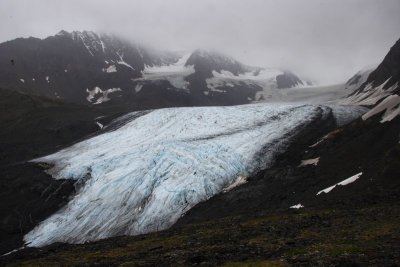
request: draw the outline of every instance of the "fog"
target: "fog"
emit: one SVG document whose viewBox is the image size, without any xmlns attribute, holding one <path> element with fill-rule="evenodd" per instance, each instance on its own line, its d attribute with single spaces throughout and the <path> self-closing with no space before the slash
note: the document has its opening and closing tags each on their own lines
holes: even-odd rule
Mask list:
<svg viewBox="0 0 400 267">
<path fill-rule="evenodd" d="M 160 49 L 177 50 L 191 50 L 197 48 L 213 49 L 224 52 L 249 65 L 277 67 L 291 70 L 304 77 L 323 84 L 329 84 L 342 82 L 367 65 L 379 63 L 396 40 L 400 38 L 400 17 L 398 13 L 400 6 L 400 0 L 269 0 L 197 0 L 148 0 L 144 1 L 122 0 L 35 0 L 0 0 L 0 43 L 19 37 L 32 36 L 42 38 L 55 34 L 61 30 L 92 30 L 98 32 L 113 33 Z"/>
</svg>

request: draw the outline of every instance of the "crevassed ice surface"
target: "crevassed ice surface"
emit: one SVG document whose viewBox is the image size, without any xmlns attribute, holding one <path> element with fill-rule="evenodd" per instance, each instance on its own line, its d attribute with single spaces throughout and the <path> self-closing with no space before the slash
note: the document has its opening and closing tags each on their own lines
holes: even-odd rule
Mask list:
<svg viewBox="0 0 400 267">
<path fill-rule="evenodd" d="M 139 113 L 131 113 L 116 121 L 117 128 L 35 161 L 55 164 L 48 172 L 57 179 L 64 178 L 77 180 L 81 185 L 76 194 L 65 207 L 45 220 L 23 238 L 29 246 L 41 246 L 56 242 L 80 243 L 120 235 L 132 235 L 164 229 L 171 226 L 183 214 L 196 204 L 220 192 L 235 181 L 240 176 L 246 176 L 271 163 L 275 154 L 279 152 L 293 135 L 309 124 L 318 119 L 324 119 L 332 107 L 304 105 L 299 106 L 285 105 L 258 104 L 232 107 L 171 108 Z M 360 111 L 349 108 L 349 116 L 359 116 Z"/>
</svg>

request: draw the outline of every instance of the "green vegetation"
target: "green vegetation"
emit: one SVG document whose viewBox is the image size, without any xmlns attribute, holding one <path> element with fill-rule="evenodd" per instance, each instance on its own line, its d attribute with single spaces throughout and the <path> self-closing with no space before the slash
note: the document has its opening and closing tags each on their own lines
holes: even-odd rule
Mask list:
<svg viewBox="0 0 400 267">
<path fill-rule="evenodd" d="M 74 245 L 55 244 L 42 250 L 27 251 L 18 254 L 9 262 L 9 266 L 58 266 L 62 265 L 73 266 L 87 265 L 126 266 L 191 266 L 195 265 L 210 266 L 270 266 L 315 265 L 335 265 L 355 261 L 375 265 L 383 263 L 399 264 L 400 245 L 398 241 L 400 237 L 400 205 L 387 205 L 358 209 L 312 210 L 287 211 L 248 219 L 238 217 L 215 220 L 199 224 L 192 224 L 156 233 L 132 237 L 117 237 L 93 243 Z"/>
</svg>

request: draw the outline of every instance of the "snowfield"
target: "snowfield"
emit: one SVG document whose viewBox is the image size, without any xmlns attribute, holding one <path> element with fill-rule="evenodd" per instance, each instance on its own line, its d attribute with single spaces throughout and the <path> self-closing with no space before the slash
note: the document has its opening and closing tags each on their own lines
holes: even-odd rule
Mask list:
<svg viewBox="0 0 400 267">
<path fill-rule="evenodd" d="M 80 243 L 120 235 L 133 235 L 165 229 L 175 223 L 182 215 L 199 202 L 204 201 L 216 194 L 228 190 L 234 190 L 235 186 L 245 183 L 247 177 L 256 171 L 271 164 L 276 154 L 285 149 L 290 139 L 305 127 L 317 120 L 326 119 L 335 106 L 274 104 L 254 104 L 242 106 L 223 107 L 170 108 L 144 112 L 136 112 L 123 116 L 103 129 L 104 133 L 48 156 L 33 161 L 44 162 L 54 166 L 47 171 L 56 179 L 75 179 L 79 187 L 76 194 L 65 207 L 45 220 L 23 238 L 28 246 L 42 246 L 57 242 Z M 359 117 L 366 110 L 350 107 L 339 109 L 342 117 L 345 112 L 348 119 Z"/>
<path fill-rule="evenodd" d="M 190 56 L 190 54 L 186 54 L 179 59 L 176 63 L 166 65 L 156 66 L 145 66 L 145 68 L 142 72 L 142 78 L 132 80 L 138 82 L 137 86 L 143 86 L 143 83 L 164 80 L 168 80 L 174 88 L 183 89 L 187 89 L 189 83 L 184 79 L 191 74 L 193 74 L 195 71 L 193 66 L 185 66 L 186 61 Z"/>
</svg>

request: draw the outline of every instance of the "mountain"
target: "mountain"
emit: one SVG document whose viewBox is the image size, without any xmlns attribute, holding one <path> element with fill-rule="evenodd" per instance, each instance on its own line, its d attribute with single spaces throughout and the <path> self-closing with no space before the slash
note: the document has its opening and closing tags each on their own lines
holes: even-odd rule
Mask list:
<svg viewBox="0 0 400 267">
<path fill-rule="evenodd" d="M 385 57 L 384 59 L 375 70 L 366 72 L 363 77 L 365 79 L 366 74 L 370 72 L 366 81 L 362 83 L 358 89 L 341 101 L 342 104 L 353 104 L 371 106 L 372 108 L 370 111 L 362 116 L 363 121 L 378 115 L 380 118 L 380 122 L 383 123 L 394 120 L 400 113 L 400 88 L 399 84 L 400 80 L 400 40 L 398 40 Z"/>
<path fill-rule="evenodd" d="M 341 103 L 348 104 L 356 104 L 373 106 L 391 95 L 400 93 L 399 85 L 400 79 L 400 40 L 398 40 L 392 47 L 381 63 L 372 71 L 364 72 L 363 79 L 369 74 L 366 80 L 352 93 Z M 349 80 L 350 83 L 360 84 L 357 82 L 357 73 L 354 80 Z"/>
<path fill-rule="evenodd" d="M 370 74 L 376 69 L 377 65 L 372 65 L 374 66 L 368 66 L 364 68 L 359 71 L 348 80 L 345 84 L 345 88 L 349 90 L 353 91 L 357 89 L 366 82 Z"/>
<path fill-rule="evenodd" d="M 114 36 L 86 31 L 80 32 L 70 32 L 62 31 L 56 35 L 44 39 L 32 38 L 20 38 L 0 44 L 0 87 L 16 90 L 31 94 L 83 104 L 107 104 L 125 105 L 138 109 L 178 106 L 211 105 L 227 105 L 248 103 L 258 99 L 257 92 L 300 86 L 306 84 L 291 72 L 246 66 L 230 57 L 217 53 L 198 49 L 191 53 L 184 54 L 150 49 Z"/>
</svg>

